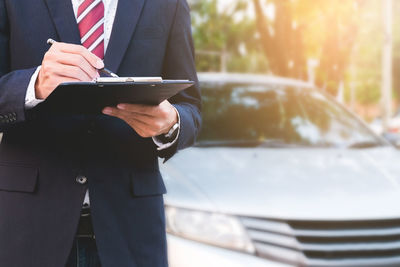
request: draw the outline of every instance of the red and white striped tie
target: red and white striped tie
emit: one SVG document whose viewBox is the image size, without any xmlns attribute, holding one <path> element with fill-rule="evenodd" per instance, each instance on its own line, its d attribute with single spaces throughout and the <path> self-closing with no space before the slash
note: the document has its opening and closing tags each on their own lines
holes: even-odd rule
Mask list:
<svg viewBox="0 0 400 267">
<path fill-rule="evenodd" d="M 84 0 L 80 5 L 78 9 L 77 16 L 77 21 L 81 39 L 81 44 L 101 59 L 105 58 L 104 57 L 104 5 L 102 0 Z"/>
</svg>

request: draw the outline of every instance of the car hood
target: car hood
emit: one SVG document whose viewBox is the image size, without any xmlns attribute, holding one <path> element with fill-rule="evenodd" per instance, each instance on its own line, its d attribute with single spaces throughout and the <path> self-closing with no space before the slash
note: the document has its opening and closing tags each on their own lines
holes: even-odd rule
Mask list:
<svg viewBox="0 0 400 267">
<path fill-rule="evenodd" d="M 299 220 L 339 220 L 400 218 L 400 153 L 390 146 L 370 149 L 290 149 L 252 148 L 191 148 L 181 152 L 161 167 L 168 191 L 165 202 L 169 205 L 246 216 Z"/>
</svg>

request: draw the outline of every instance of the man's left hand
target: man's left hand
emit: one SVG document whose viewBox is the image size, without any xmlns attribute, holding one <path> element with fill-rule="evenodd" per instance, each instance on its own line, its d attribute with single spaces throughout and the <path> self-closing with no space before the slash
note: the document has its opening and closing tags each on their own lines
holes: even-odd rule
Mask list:
<svg viewBox="0 0 400 267">
<path fill-rule="evenodd" d="M 158 136 L 159 135 L 168 133 L 174 124 L 178 122 L 178 115 L 176 109 L 166 100 L 157 106 L 153 106 L 137 104 L 118 104 L 117 107 L 107 107 L 102 110 L 104 114 L 120 118 L 130 125 L 140 136 L 145 138 Z"/>
</svg>

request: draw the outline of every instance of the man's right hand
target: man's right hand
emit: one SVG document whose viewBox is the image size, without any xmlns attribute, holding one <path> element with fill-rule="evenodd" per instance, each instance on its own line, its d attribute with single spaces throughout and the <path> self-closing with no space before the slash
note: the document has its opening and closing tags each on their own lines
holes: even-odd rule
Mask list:
<svg viewBox="0 0 400 267">
<path fill-rule="evenodd" d="M 57 86 L 64 82 L 92 81 L 94 78 L 99 77 L 98 70 L 104 67 L 102 60 L 82 46 L 78 45 L 55 42 L 44 56 L 39 74 L 35 84 L 36 99 L 46 99 Z"/>
</svg>

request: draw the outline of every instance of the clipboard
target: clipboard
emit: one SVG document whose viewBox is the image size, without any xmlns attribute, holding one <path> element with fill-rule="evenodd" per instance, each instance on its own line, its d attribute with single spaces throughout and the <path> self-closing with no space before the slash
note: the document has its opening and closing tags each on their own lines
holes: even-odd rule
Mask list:
<svg viewBox="0 0 400 267">
<path fill-rule="evenodd" d="M 120 103 L 142 104 L 151 105 L 157 105 L 184 90 L 194 85 L 194 81 L 184 80 L 164 80 L 160 77 L 120 77 L 116 78 L 106 77 L 101 77 L 92 82 L 77 82 L 60 84 L 44 101 L 37 105 L 37 108 L 43 111 L 59 114 L 88 114 L 92 115 L 101 114 L 102 110 L 107 106 L 115 106 Z"/>
</svg>

